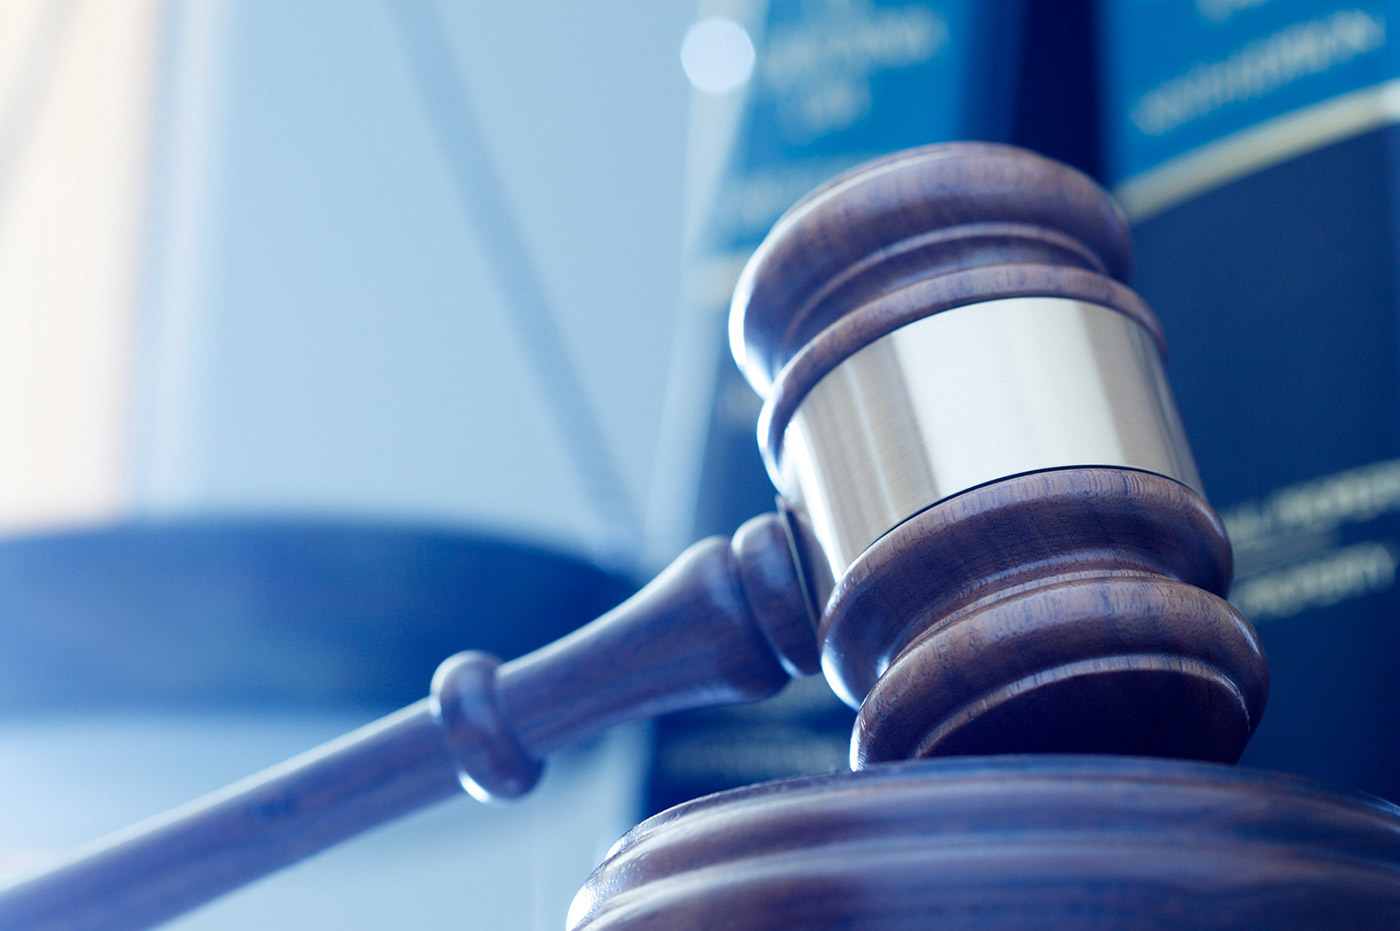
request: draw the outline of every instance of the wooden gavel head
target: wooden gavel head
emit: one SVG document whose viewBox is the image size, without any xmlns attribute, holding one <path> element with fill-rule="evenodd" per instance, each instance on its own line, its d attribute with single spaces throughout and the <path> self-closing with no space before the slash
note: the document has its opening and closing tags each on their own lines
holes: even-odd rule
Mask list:
<svg viewBox="0 0 1400 931">
<path fill-rule="evenodd" d="M 911 150 L 863 165 L 815 190 L 781 218 L 740 277 L 729 328 L 736 361 L 765 400 L 758 436 L 771 477 L 795 513 L 808 588 L 820 606 L 821 665 L 839 696 L 860 709 L 852 750 L 853 765 L 933 755 L 1017 752 L 1104 752 L 1236 761 L 1260 718 L 1269 685 L 1256 632 L 1223 598 L 1231 580 L 1231 550 L 1221 522 L 1207 503 L 1163 373 L 1165 346 L 1157 318 L 1125 285 L 1132 251 L 1124 220 L 1107 195 L 1083 174 L 1028 152 L 993 144 L 950 144 Z"/>
<path fill-rule="evenodd" d="M 736 357 L 766 400 L 759 435 L 769 470 L 791 507 L 801 573 L 820 610 L 821 666 L 838 693 L 860 708 L 852 751 L 856 771 L 767 783 L 691 801 L 649 819 L 622 838 L 572 903 L 571 931 L 720 927 L 764 931 L 785 928 L 1238 928 L 1395 927 L 1400 917 L 1400 809 L 1291 777 L 1162 756 L 1234 762 L 1257 723 L 1267 693 L 1267 672 L 1255 631 L 1224 599 L 1232 563 L 1222 523 L 1206 503 L 1162 373 L 1163 345 L 1156 318 L 1121 282 L 1130 266 L 1126 227 L 1106 195 L 1078 172 L 1006 146 L 966 144 L 925 147 L 868 164 L 823 186 L 784 215 L 741 277 L 731 324 Z M 960 753 L 988 755 L 868 766 L 877 761 Z"/>
</svg>

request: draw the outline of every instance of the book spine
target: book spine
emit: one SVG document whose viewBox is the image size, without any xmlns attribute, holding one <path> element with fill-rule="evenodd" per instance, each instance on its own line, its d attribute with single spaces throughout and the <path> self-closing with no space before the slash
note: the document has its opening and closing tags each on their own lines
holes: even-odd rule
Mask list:
<svg viewBox="0 0 1400 931">
<path fill-rule="evenodd" d="M 1013 121 L 1022 0 L 870 0 L 862 3 L 773 0 L 763 3 L 715 5 L 702 11 L 727 16 L 747 31 L 755 49 L 753 73 L 744 88 L 719 99 L 697 91 L 694 107 L 689 276 L 683 297 L 682 348 L 674 393 L 687 407 L 667 419 L 673 428 L 658 471 L 674 483 L 656 499 L 660 513 L 672 502 L 671 532 L 657 534 L 663 540 L 732 532 L 745 518 L 772 509 L 775 492 L 759 460 L 755 427 L 760 402 L 735 368 L 725 336 L 730 295 L 744 262 L 785 209 L 816 185 L 853 165 L 897 149 L 960 138 L 1009 140 Z M 795 684 L 771 704 L 671 718 L 660 725 L 650 801 L 657 808 L 708 792 L 754 781 L 845 766 L 852 716 L 820 681 Z"/>
<path fill-rule="evenodd" d="M 1259 628 L 1272 670 L 1272 695 L 1245 762 L 1309 775 L 1400 798 L 1400 622 L 1400 593 L 1394 588 L 1400 549 L 1400 369 L 1397 363 L 1396 196 L 1400 191 L 1400 166 L 1394 156 L 1400 112 L 1400 57 L 1393 34 L 1400 3 L 1313 3 L 1300 0 L 1197 0 L 1193 3 L 1104 2 L 1101 6 L 1104 171 L 1133 223 L 1138 262 L 1133 285 L 1161 316 L 1171 349 L 1170 375 L 1208 493 L 1226 522 L 1237 555 L 1233 601 Z"/>
</svg>

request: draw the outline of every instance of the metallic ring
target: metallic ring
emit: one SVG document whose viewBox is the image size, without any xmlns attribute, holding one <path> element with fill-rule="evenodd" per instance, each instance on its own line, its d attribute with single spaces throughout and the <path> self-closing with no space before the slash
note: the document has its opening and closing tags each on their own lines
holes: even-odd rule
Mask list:
<svg viewBox="0 0 1400 931">
<path fill-rule="evenodd" d="M 803 510 L 836 578 L 869 546 L 908 517 L 961 492 L 1017 474 L 1072 467 L 1120 467 L 1157 473 L 1200 491 L 1200 480 L 1165 378 L 1161 353 L 1145 328 L 1126 315 L 1098 304 L 1059 298 L 1009 298 L 968 305 L 919 319 L 860 349 L 829 372 L 808 392 L 785 429 L 778 467 L 785 493 Z"/>
</svg>

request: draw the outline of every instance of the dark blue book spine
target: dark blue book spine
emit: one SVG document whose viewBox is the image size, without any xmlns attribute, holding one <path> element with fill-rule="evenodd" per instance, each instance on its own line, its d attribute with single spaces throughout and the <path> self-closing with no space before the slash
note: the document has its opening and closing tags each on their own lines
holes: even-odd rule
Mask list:
<svg viewBox="0 0 1400 931">
<path fill-rule="evenodd" d="M 745 25 L 756 47 L 755 65 L 727 145 L 710 168 L 716 179 L 697 229 L 692 286 L 685 298 L 686 310 L 702 337 L 682 347 L 685 352 L 706 352 L 705 389 L 680 386 L 685 397 L 699 393 L 711 401 L 696 452 L 698 471 L 690 529 L 695 536 L 732 532 L 746 518 L 773 509 L 774 491 L 758 457 L 755 426 L 760 402 L 735 369 L 724 334 L 729 297 L 742 264 L 784 210 L 814 186 L 846 168 L 896 149 L 959 138 L 1008 140 L 1013 123 L 1022 0 L 870 0 L 860 3 L 813 0 L 773 0 L 752 6 Z M 681 716 L 660 723 L 651 796 L 653 808 L 755 780 L 846 766 L 852 714 L 818 681 L 796 684 L 773 702 L 745 709 Z"/>
<path fill-rule="evenodd" d="M 1244 762 L 1306 774 L 1400 799 L 1400 594 L 1395 585 L 1400 553 L 1400 297 L 1397 292 L 1400 86 L 1395 3 L 1311 3 L 1298 0 L 1198 0 L 1194 3 L 1101 2 L 1106 174 L 1134 224 L 1138 255 L 1134 286 L 1157 310 L 1168 332 L 1171 377 L 1208 493 L 1227 523 L 1238 561 L 1232 600 L 1258 626 L 1274 675 L 1269 707 Z"/>
</svg>

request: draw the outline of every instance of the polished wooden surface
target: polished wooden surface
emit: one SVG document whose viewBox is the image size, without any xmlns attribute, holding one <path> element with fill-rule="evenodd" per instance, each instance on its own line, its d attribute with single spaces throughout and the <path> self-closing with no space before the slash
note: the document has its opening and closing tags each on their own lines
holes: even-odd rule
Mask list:
<svg viewBox="0 0 1400 931">
<path fill-rule="evenodd" d="M 1131 266 L 1131 240 L 1121 213 L 1094 182 L 1072 168 L 1012 147 L 987 143 L 953 143 L 908 150 L 857 167 L 811 192 L 780 219 L 743 276 L 736 297 L 741 317 L 731 331 L 742 336 L 741 363 L 751 380 L 770 382 L 784 365 L 844 314 L 909 285 L 966 269 L 998 265 L 1039 265 L 1090 270 L 1110 279 L 1126 280 Z M 998 295 L 983 293 L 973 298 L 984 301 Z"/>
<path fill-rule="evenodd" d="M 974 490 L 921 513 L 882 539 L 858 561 L 831 599 L 822 627 L 829 676 L 862 698 L 852 753 L 854 766 L 918 756 L 1015 752 L 1112 752 L 1235 762 L 1263 713 L 1268 687 L 1267 669 L 1256 632 L 1224 598 L 1230 575 L 1230 549 L 1218 516 L 1195 494 L 1176 482 L 1143 472 L 1080 468 L 1021 476 Z"/>
<path fill-rule="evenodd" d="M 909 517 L 870 546 L 833 584 L 821 625 L 822 664 L 837 693 L 861 711 L 853 744 L 852 765 L 931 755 L 1019 752 L 1114 752 L 1235 761 L 1258 723 L 1268 692 L 1267 668 L 1256 633 L 1227 602 L 1232 556 L 1220 521 L 1200 494 L 1173 480 L 1127 469 L 1073 468 L 1009 477 L 973 488 Z M 849 171 L 801 200 L 775 227 L 741 278 L 731 327 L 750 378 L 767 395 L 759 436 L 772 472 L 779 473 L 788 422 L 813 386 L 851 355 L 902 326 L 948 310 L 1011 297 L 1057 297 L 1092 302 L 1129 317 L 1164 351 L 1162 328 L 1149 308 L 1122 283 L 1131 266 L 1131 246 L 1125 222 L 1108 195 L 1082 174 L 1029 152 L 998 145 L 949 143 L 898 153 Z"/>
<path fill-rule="evenodd" d="M 1400 926 L 1400 811 L 1382 802 L 1289 777 L 1163 757 L 1234 761 L 1263 712 L 1269 677 L 1256 633 L 1226 601 L 1232 558 L 1221 520 L 1198 493 L 1176 481 L 1146 472 L 1087 466 L 1015 475 L 974 487 L 908 517 L 869 547 L 834 583 L 819 627 L 823 668 L 838 693 L 861 709 L 851 751 L 856 772 L 767 784 L 690 802 L 647 821 L 624 838 L 579 894 L 569 919 L 572 931 L 794 928 L 1387 928 Z M 781 456 L 786 422 L 811 386 L 872 340 L 930 314 L 1008 296 L 1049 296 L 1091 301 L 1125 314 L 1161 344 L 1162 332 L 1151 312 L 1121 283 L 1130 262 L 1125 228 L 1108 198 L 1084 178 L 1027 153 L 977 145 L 934 147 L 879 160 L 827 185 L 789 212 L 762 248 L 735 300 L 747 374 L 768 397 L 761 434 L 771 464 Z"/>
<path fill-rule="evenodd" d="M 502 707 L 527 755 L 536 759 L 618 724 L 686 708 L 755 700 L 774 694 L 790 680 L 789 670 L 811 674 L 817 667 L 813 625 L 798 584 L 781 518 L 768 514 L 748 522 L 729 540 L 714 538 L 694 544 L 648 586 L 616 610 L 555 643 L 502 667 L 496 686 Z"/>
<path fill-rule="evenodd" d="M 819 627 L 823 669 L 838 694 L 860 709 L 851 753 L 856 772 L 769 784 L 702 799 L 661 814 L 627 834 L 581 892 L 569 917 L 573 931 L 728 928 L 1241 928 L 1389 927 L 1400 920 L 1400 812 L 1381 803 L 1285 777 L 1200 763 L 1089 754 L 1138 754 L 1229 762 L 1236 760 L 1263 712 L 1269 677 L 1256 632 L 1226 601 L 1232 558 L 1222 522 L 1200 494 L 1177 481 L 1147 472 L 1087 466 L 1008 476 L 970 489 L 909 516 L 864 551 L 832 584 Z M 1007 297 L 1068 297 L 1100 304 L 1135 320 L 1161 348 L 1162 331 L 1151 311 L 1120 282 L 1130 265 L 1126 228 L 1107 196 L 1075 172 L 1003 146 L 934 146 L 876 161 L 820 188 L 780 220 L 741 282 L 732 329 L 750 380 L 767 396 L 760 437 L 771 465 L 780 460 L 787 422 L 810 388 L 859 349 L 906 324 L 949 309 Z M 909 757 L 1009 754 L 899 763 Z"/>
<path fill-rule="evenodd" d="M 1096 756 L 1005 756 L 887 764 L 854 774 L 836 774 L 758 785 L 686 803 L 648 820 L 626 835 L 576 898 L 570 916 L 570 931 L 784 931 L 795 928 L 900 931 L 947 929 L 1377 929 L 1400 928 L 1400 809 L 1378 800 L 1299 778 L 1210 764 Z"/>
</svg>

